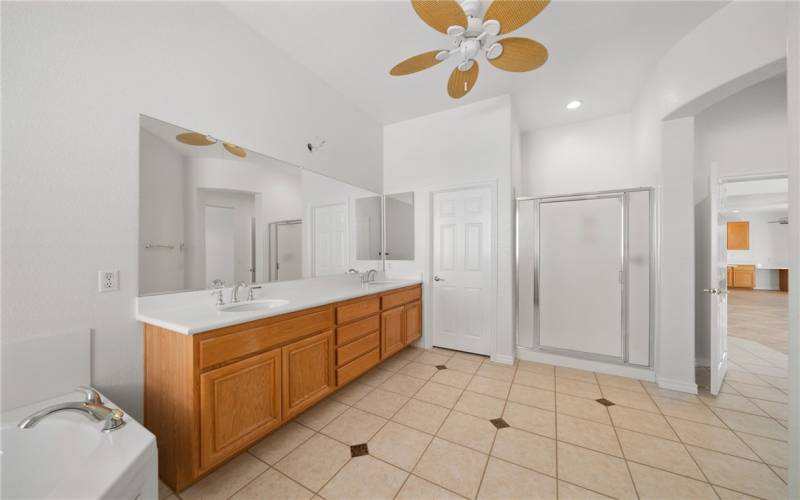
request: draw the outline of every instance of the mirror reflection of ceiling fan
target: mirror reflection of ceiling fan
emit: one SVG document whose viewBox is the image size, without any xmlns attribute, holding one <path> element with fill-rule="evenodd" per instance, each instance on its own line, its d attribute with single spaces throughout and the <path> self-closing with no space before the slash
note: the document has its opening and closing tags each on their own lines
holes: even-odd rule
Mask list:
<svg viewBox="0 0 800 500">
<path fill-rule="evenodd" d="M 447 85 L 448 94 L 455 99 L 463 97 L 475 86 L 479 72 L 476 58 L 482 53 L 491 64 L 500 69 L 513 72 L 531 71 L 543 65 L 548 59 L 547 49 L 540 43 L 524 37 L 510 37 L 492 41 L 495 36 L 507 34 L 523 26 L 537 15 L 549 4 L 549 0 L 494 0 L 482 16 L 480 0 L 464 0 L 460 4 L 454 0 L 411 0 L 412 6 L 421 19 L 434 29 L 451 37 L 455 48 L 451 50 L 434 50 L 411 57 L 393 67 L 389 74 L 396 76 L 412 74 L 433 66 L 453 56 L 457 56 L 460 62 L 452 72 Z"/>
<path fill-rule="evenodd" d="M 217 139 L 210 136 L 195 132 L 185 132 L 177 135 L 175 139 L 182 143 L 193 146 L 208 146 L 218 143 Z M 245 149 L 231 143 L 223 142 L 223 147 L 230 153 L 238 157 L 243 158 L 247 155 Z"/>
</svg>

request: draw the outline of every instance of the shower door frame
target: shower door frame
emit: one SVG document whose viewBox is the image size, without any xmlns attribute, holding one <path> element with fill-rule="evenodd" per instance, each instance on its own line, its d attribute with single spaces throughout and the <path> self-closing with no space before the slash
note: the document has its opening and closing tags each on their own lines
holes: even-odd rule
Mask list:
<svg viewBox="0 0 800 500">
<path fill-rule="evenodd" d="M 654 367 L 654 352 L 656 313 L 657 244 L 656 190 L 650 186 L 624 189 L 559 195 L 524 197 L 518 197 L 515 201 L 515 268 L 514 272 L 515 288 L 515 347 L 522 350 L 569 356 L 595 361 L 631 366 Z M 621 326 L 622 356 L 618 357 L 569 349 L 542 346 L 540 339 L 541 329 L 539 296 L 540 253 L 541 207 L 542 203 L 603 199 L 620 198 L 622 202 L 621 216 L 622 220 L 621 268 L 622 274 L 621 299 Z M 636 192 L 649 192 L 649 198 L 649 263 L 649 300 L 648 365 L 643 365 L 629 362 L 628 294 L 629 290 L 629 194 Z M 533 341 L 531 347 L 521 345 L 519 335 L 519 315 L 520 307 L 519 286 L 519 237 L 520 229 L 519 222 L 520 202 L 535 202 L 533 213 L 533 229 L 535 241 L 533 247 Z"/>
</svg>

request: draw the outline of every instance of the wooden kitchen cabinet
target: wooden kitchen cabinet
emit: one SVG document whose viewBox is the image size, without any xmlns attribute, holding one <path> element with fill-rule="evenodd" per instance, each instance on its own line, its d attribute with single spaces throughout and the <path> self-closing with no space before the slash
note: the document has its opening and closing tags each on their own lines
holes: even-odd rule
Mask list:
<svg viewBox="0 0 800 500">
<path fill-rule="evenodd" d="M 180 492 L 336 390 L 355 379 L 421 336 L 421 285 L 407 287 L 238 324 L 192 335 L 186 335 L 150 324 L 144 326 L 145 374 L 144 423 L 157 436 L 159 477 L 176 492 Z"/>
<path fill-rule="evenodd" d="M 281 349 L 276 349 L 203 373 L 200 377 L 200 413 L 201 469 L 208 469 L 240 450 L 241 446 L 264 435 L 281 424 Z"/>
<path fill-rule="evenodd" d="M 755 287 L 756 271 L 756 267 L 753 265 L 734 265 L 729 268 L 729 275 L 732 278 L 729 283 L 729 287 L 736 288 L 745 288 L 752 289 Z"/>
<path fill-rule="evenodd" d="M 404 324 L 404 307 L 400 306 L 382 313 L 381 337 L 381 358 L 383 359 L 397 352 L 405 347 Z"/>
<path fill-rule="evenodd" d="M 290 418 L 300 413 L 329 394 L 335 388 L 333 355 L 334 351 L 332 331 L 328 331 L 288 345 L 282 348 L 283 374 L 283 412 L 286 418 Z"/>
<path fill-rule="evenodd" d="M 749 221 L 732 221 L 727 223 L 727 250 L 749 250 Z"/>
</svg>

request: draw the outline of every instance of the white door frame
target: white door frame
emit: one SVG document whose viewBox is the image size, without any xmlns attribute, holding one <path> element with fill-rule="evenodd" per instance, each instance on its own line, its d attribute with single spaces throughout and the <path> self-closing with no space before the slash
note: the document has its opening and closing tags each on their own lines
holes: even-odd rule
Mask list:
<svg viewBox="0 0 800 500">
<path fill-rule="evenodd" d="M 316 257 L 315 253 L 316 245 L 315 237 L 316 231 L 316 209 L 329 207 L 333 206 L 344 205 L 346 214 L 345 221 L 345 229 L 346 233 L 345 242 L 345 253 L 349 264 L 350 261 L 350 226 L 349 222 L 350 206 L 349 198 L 342 202 L 332 203 L 328 203 L 320 205 L 314 205 L 310 206 L 310 218 L 309 230 L 310 235 L 309 239 L 310 245 L 309 249 L 311 277 L 317 277 L 316 262 Z"/>
<path fill-rule="evenodd" d="M 491 313 L 489 337 L 490 355 L 494 359 L 497 353 L 497 324 L 498 254 L 497 234 L 498 222 L 498 181 L 494 179 L 487 181 L 454 185 L 434 189 L 428 192 L 427 200 L 428 206 L 428 215 L 426 221 L 428 225 L 427 233 L 428 237 L 428 257 L 426 266 L 427 276 L 424 280 L 428 289 L 432 290 L 433 267 L 434 229 L 433 221 L 434 217 L 433 200 L 435 194 L 479 188 L 489 188 L 491 200 L 490 206 L 491 210 L 490 217 L 491 225 L 492 257 L 491 262 L 492 276 L 490 280 L 490 296 L 494 298 L 490 306 Z M 430 311 L 430 314 L 424 314 L 425 335 L 423 335 L 423 346 L 429 350 L 433 345 L 434 331 L 433 327 L 434 295 L 431 291 L 423 296 L 423 311 Z"/>
</svg>

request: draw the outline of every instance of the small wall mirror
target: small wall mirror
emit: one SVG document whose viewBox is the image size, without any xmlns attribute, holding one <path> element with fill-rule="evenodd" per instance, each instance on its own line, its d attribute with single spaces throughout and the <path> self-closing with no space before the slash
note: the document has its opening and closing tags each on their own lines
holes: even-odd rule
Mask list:
<svg viewBox="0 0 800 500">
<path fill-rule="evenodd" d="M 388 195 L 384 196 L 385 210 L 386 242 L 385 259 L 390 260 L 414 260 L 414 192 L 407 192 Z"/>
<path fill-rule="evenodd" d="M 140 116 L 140 217 L 139 294 L 144 295 L 211 288 L 215 282 L 231 286 L 238 282 L 255 283 L 292 280 L 346 273 L 350 267 L 360 269 L 381 269 L 381 198 L 378 194 L 212 137 L 145 116 Z"/>
<path fill-rule="evenodd" d="M 357 259 L 364 260 L 378 260 L 382 258 L 382 200 L 380 195 L 355 199 L 356 247 L 356 251 Z"/>
</svg>

